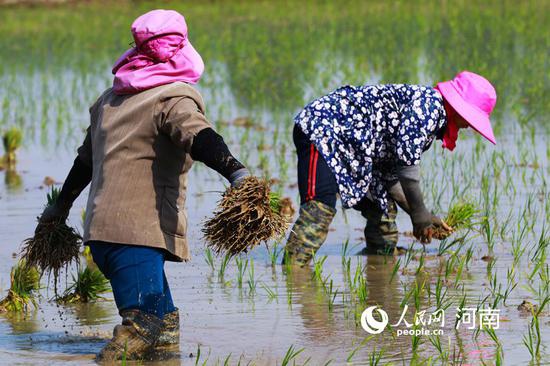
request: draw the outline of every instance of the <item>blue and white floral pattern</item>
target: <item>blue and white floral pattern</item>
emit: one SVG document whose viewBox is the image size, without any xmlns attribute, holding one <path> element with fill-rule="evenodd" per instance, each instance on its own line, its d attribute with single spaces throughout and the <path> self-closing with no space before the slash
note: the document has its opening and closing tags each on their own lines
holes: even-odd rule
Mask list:
<svg viewBox="0 0 550 366">
<path fill-rule="evenodd" d="M 422 153 L 429 148 L 437 134 L 446 124 L 446 115 L 441 94 L 432 87 L 406 84 L 384 84 L 365 86 L 344 86 L 310 103 L 295 117 L 295 121 L 315 145 L 326 161 L 335 175 L 343 205 L 347 208 L 354 206 L 369 192 L 383 211 L 387 212 L 388 202 L 388 194 L 384 182 L 395 179 L 395 168 L 399 165 L 414 165 L 419 164 Z"/>
</svg>

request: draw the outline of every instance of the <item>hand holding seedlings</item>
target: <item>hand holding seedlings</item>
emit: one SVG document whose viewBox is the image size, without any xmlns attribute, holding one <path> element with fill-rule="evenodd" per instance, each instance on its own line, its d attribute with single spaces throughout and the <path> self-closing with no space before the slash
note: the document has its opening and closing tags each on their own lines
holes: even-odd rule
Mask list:
<svg viewBox="0 0 550 366">
<path fill-rule="evenodd" d="M 62 208 L 57 202 L 53 204 L 46 207 L 40 216 L 38 220 L 39 224 L 47 224 L 58 221 L 64 221 L 67 219 L 69 212 L 69 208 Z"/>
<path fill-rule="evenodd" d="M 442 221 L 445 225 L 445 226 L 436 227 L 434 232 L 433 237 L 439 240 L 445 239 L 446 238 L 455 231 L 461 228 L 470 226 L 472 222 L 473 217 L 477 211 L 472 203 L 466 202 L 459 202 L 451 207 L 444 222 Z"/>
<path fill-rule="evenodd" d="M 266 180 L 251 176 L 247 176 L 236 188 L 232 187 L 225 192 L 213 217 L 206 222 L 202 230 L 208 243 L 217 253 L 224 252 L 233 255 L 248 251 L 261 243 L 283 235 L 287 226 L 285 218 L 280 214 L 279 197 L 270 191 L 269 185 Z"/>
<path fill-rule="evenodd" d="M 57 280 L 61 269 L 67 267 L 70 263 L 79 261 L 79 249 L 82 237 L 72 228 L 66 225 L 65 221 L 69 211 L 62 209 L 63 205 L 59 203 L 60 190 L 52 187 L 52 191 L 47 196 L 47 204 L 43 214 L 40 218 L 33 237 L 25 240 L 22 247 L 21 256 L 29 266 L 38 268 L 42 273 L 53 273 L 55 290 L 57 295 Z"/>
</svg>

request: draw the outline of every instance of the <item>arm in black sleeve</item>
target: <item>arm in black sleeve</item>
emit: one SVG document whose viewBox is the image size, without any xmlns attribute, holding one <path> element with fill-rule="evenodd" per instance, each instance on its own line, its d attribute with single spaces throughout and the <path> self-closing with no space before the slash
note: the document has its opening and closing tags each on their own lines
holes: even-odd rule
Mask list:
<svg viewBox="0 0 550 366">
<path fill-rule="evenodd" d="M 410 215 L 410 208 L 399 180 L 392 180 L 387 185 L 387 189 L 390 196 L 399 206 L 402 209 L 408 214 Z"/>
<path fill-rule="evenodd" d="M 420 187 L 420 170 L 418 165 L 411 166 L 400 166 L 397 170 L 397 174 L 401 188 L 402 188 L 405 199 L 408 205 L 408 213 L 411 217 L 414 226 L 421 228 L 431 225 L 432 219 L 432 214 L 427 209 L 425 205 Z"/>
<path fill-rule="evenodd" d="M 248 175 L 248 171 L 243 164 L 238 161 L 230 152 L 222 137 L 210 128 L 203 129 L 194 137 L 191 149 L 191 156 L 193 160 L 201 162 L 219 173 L 231 182 L 239 179 L 244 174 Z"/>
<path fill-rule="evenodd" d="M 64 183 L 58 198 L 58 207 L 68 211 L 72 206 L 72 205 L 75 200 L 90 182 L 92 178 L 92 167 L 83 162 L 80 157 L 77 157 Z"/>
</svg>

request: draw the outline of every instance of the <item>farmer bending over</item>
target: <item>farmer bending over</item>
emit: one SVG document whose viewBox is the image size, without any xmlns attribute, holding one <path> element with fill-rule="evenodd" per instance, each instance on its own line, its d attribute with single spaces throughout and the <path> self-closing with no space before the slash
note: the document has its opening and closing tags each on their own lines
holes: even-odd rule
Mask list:
<svg viewBox="0 0 550 366">
<path fill-rule="evenodd" d="M 249 174 L 247 169 L 231 155 L 221 136 L 214 132 L 204 114 L 204 105 L 201 95 L 191 86 L 199 80 L 204 68 L 202 59 L 189 42 L 184 17 L 175 11 L 155 10 L 136 18 L 131 29 L 136 45 L 120 57 L 113 67 L 114 79 L 113 87 L 106 90 L 90 109 L 91 125 L 62 189 L 57 205 L 45 210 L 41 217 L 42 223 L 66 217 L 73 202 L 84 188 L 91 182 L 84 231 L 84 242 L 90 247 L 94 262 L 110 281 L 115 301 L 122 319 L 122 324 L 115 327 L 113 339 L 99 352 L 98 359 L 109 360 L 120 358 L 127 344 L 126 357 L 139 359 L 156 348 L 179 343 L 179 313 L 173 303 L 163 267 L 165 261 L 183 261 L 189 259 L 189 250 L 186 238 L 186 214 L 184 208 L 188 172 L 194 160 L 202 162 L 223 175 L 233 186 Z"/>
<path fill-rule="evenodd" d="M 293 137 L 298 157 L 298 180 L 301 202 L 300 213 L 287 242 L 285 258 L 303 265 L 309 261 L 326 239 L 329 226 L 336 212 L 336 197 L 339 193 L 344 207 L 357 209 L 368 220 L 364 231 L 368 253 L 392 253 L 397 249 L 398 231 L 395 222 L 397 211 L 396 203 L 410 216 L 415 237 L 423 243 L 431 242 L 434 228 L 438 227 L 451 232 L 450 227 L 426 208 L 420 188 L 419 165 L 422 153 L 430 147 L 435 138 L 442 140 L 444 149 L 454 150 L 459 129 L 471 127 L 494 144 L 496 143 L 489 118 L 496 102 L 496 92 L 488 80 L 474 73 L 465 71 L 458 74 L 453 80 L 438 83 L 436 87 L 400 84 L 357 86 L 344 86 L 308 104 L 295 118 Z"/>
</svg>

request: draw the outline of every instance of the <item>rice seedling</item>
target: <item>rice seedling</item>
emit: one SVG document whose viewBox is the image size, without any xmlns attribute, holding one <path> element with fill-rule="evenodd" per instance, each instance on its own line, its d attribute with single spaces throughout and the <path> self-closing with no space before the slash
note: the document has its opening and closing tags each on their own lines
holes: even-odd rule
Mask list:
<svg viewBox="0 0 550 366">
<path fill-rule="evenodd" d="M 206 222 L 202 230 L 209 245 L 216 253 L 225 252 L 233 255 L 250 250 L 261 243 L 283 235 L 287 227 L 287 222 L 279 213 L 279 200 L 278 196 L 270 192 L 269 185 L 266 180 L 261 180 L 255 177 L 247 177 L 238 188 L 229 188 L 220 201 L 213 217 Z"/>
<path fill-rule="evenodd" d="M 271 289 L 267 284 L 263 283 L 262 284 L 262 288 L 265 290 L 269 300 L 269 302 L 276 300 L 278 303 L 278 296 L 277 292 Z"/>
<path fill-rule="evenodd" d="M 361 276 L 357 277 L 357 282 L 355 290 L 356 296 L 360 303 L 364 304 L 366 303 L 368 298 L 369 292 L 366 279 L 362 274 Z"/>
<path fill-rule="evenodd" d="M 290 362 L 296 359 L 298 355 L 304 351 L 306 349 L 302 348 L 298 350 L 296 350 L 292 344 L 288 349 L 282 361 L 281 362 L 281 366 L 286 366 L 290 365 Z"/>
<path fill-rule="evenodd" d="M 463 320 L 464 316 L 464 314 L 462 310 L 466 308 L 466 295 L 464 292 L 457 307 L 458 310 L 457 311 L 454 326 L 454 328 L 457 328 L 458 325 L 461 320 Z"/>
<path fill-rule="evenodd" d="M 201 349 L 200 344 L 198 344 L 195 358 L 195 366 L 198 366 L 201 361 Z M 201 365 L 206 366 L 208 363 L 210 357 L 211 351 L 211 349 L 209 349 L 209 351 L 205 359 L 201 364 Z"/>
<path fill-rule="evenodd" d="M 76 276 L 72 274 L 72 283 L 65 291 L 64 295 L 56 300 L 61 303 L 85 303 L 97 300 L 102 299 L 101 294 L 111 291 L 109 281 L 98 268 L 95 268 L 86 266 L 84 269 L 79 268 Z"/>
<path fill-rule="evenodd" d="M 277 242 L 270 247 L 272 248 L 268 248 L 268 252 L 271 266 L 275 266 L 277 264 L 277 260 L 280 254 L 284 249 L 285 248 L 279 248 L 279 243 Z"/>
<path fill-rule="evenodd" d="M 438 357 L 441 362 L 444 363 L 449 360 L 449 354 L 443 347 L 441 341 L 441 337 L 438 335 L 430 335 L 429 334 L 428 339 L 430 342 L 438 352 Z"/>
<path fill-rule="evenodd" d="M 445 254 L 449 249 L 453 247 L 457 244 L 459 244 L 459 246 L 463 245 L 465 242 L 466 237 L 469 235 L 470 231 L 468 230 L 465 234 L 459 237 L 454 239 L 451 241 L 449 241 L 449 238 L 445 238 L 440 241 L 438 248 L 438 255 L 441 256 Z"/>
<path fill-rule="evenodd" d="M 30 305 L 37 306 L 37 302 L 36 298 L 40 285 L 39 281 L 40 277 L 38 272 L 35 267 L 30 266 L 23 260 L 21 260 L 13 267 L 10 273 L 10 288 L 6 297 L 0 301 L 0 312 L 18 312 L 27 311 Z"/>
<path fill-rule="evenodd" d="M 425 256 L 423 252 L 419 257 L 418 260 L 418 264 L 417 268 L 415 272 L 415 276 L 419 276 L 422 272 L 424 268 L 424 266 Z"/>
<path fill-rule="evenodd" d="M 496 346 L 495 363 L 495 365 L 499 365 L 502 364 L 502 345 L 498 337 L 494 328 L 490 327 L 485 327 L 485 326 L 482 328 L 484 332 L 488 334 L 489 336 L 494 342 Z"/>
<path fill-rule="evenodd" d="M 381 349 L 377 351 L 374 348 L 369 357 L 369 366 L 375 366 L 379 365 L 384 354 L 384 349 Z"/>
<path fill-rule="evenodd" d="M 212 251 L 210 248 L 206 248 L 205 251 L 205 261 L 207 264 L 211 269 L 213 272 L 215 269 L 214 259 L 213 256 Z"/>
<path fill-rule="evenodd" d="M 238 256 L 236 257 L 237 273 L 237 284 L 239 288 L 242 288 L 242 286 L 244 274 L 248 265 L 248 259 L 244 260 L 240 257 Z"/>
<path fill-rule="evenodd" d="M 550 296 L 547 296 L 541 303 L 537 310 L 532 309 L 532 319 L 529 324 L 528 329 L 527 335 L 523 337 L 523 343 L 527 348 L 530 354 L 533 361 L 540 361 L 541 353 L 540 355 L 541 343 L 542 339 L 541 338 L 540 321 L 539 317 L 544 308 L 550 301 Z"/>
<path fill-rule="evenodd" d="M 337 289 L 333 289 L 333 281 L 331 278 L 329 283 L 328 278 L 323 282 L 328 284 L 329 285 L 325 286 L 325 291 L 328 297 L 328 304 L 329 312 L 332 312 L 333 310 L 335 299 L 338 294 L 338 290 Z"/>
<path fill-rule="evenodd" d="M 313 257 L 313 262 L 314 264 L 312 278 L 318 282 L 322 282 L 322 278 L 323 266 L 324 263 L 328 257 L 326 255 L 318 259 L 317 255 Z"/>
<path fill-rule="evenodd" d="M 347 239 L 342 245 L 341 255 L 342 257 L 342 263 L 344 266 L 345 261 L 345 257 L 348 256 L 349 246 L 349 239 Z"/>
<path fill-rule="evenodd" d="M 220 267 L 218 271 L 218 278 L 221 280 L 219 281 L 223 281 L 227 267 L 228 263 L 229 264 L 231 257 L 232 256 L 228 253 L 226 253 L 223 258 L 220 264 Z"/>
<path fill-rule="evenodd" d="M 475 205 L 470 202 L 462 201 L 455 204 L 450 208 L 448 213 L 444 220 L 454 231 L 464 228 L 468 228 L 472 225 L 472 221 L 474 216 L 477 212 Z M 437 229 L 434 233 L 434 237 L 438 239 L 444 239 L 452 233 L 448 232 L 442 229 Z"/>
<path fill-rule="evenodd" d="M 390 285 L 393 281 L 393 280 L 395 277 L 400 268 L 401 262 L 401 258 L 398 258 L 396 262 L 393 267 L 391 275 L 389 281 Z"/>
<path fill-rule="evenodd" d="M 255 277 L 254 261 L 251 257 L 250 262 L 248 274 L 248 278 L 249 294 L 252 295 L 256 292 L 256 288 L 257 284 Z"/>
<path fill-rule="evenodd" d="M 19 149 L 22 143 L 23 137 L 22 131 L 17 127 L 14 126 L 4 132 L 2 139 L 5 153 L 3 160 L 8 170 L 14 167 L 16 163 L 16 150 Z"/>
<path fill-rule="evenodd" d="M 459 262 L 458 261 L 458 266 L 456 270 L 455 280 L 454 285 L 455 288 L 459 286 L 458 285 L 462 278 L 462 274 L 468 260 L 468 256 L 466 254 L 465 256 L 461 256 Z"/>
<path fill-rule="evenodd" d="M 352 362 L 352 360 L 356 353 L 368 343 L 374 336 L 370 336 L 368 337 L 367 337 L 363 340 L 360 343 L 357 347 L 353 348 L 347 356 L 346 358 L 346 362 L 348 363 Z"/>
<path fill-rule="evenodd" d="M 418 357 L 418 352 L 419 348 L 422 343 L 422 339 L 418 333 L 417 335 L 417 331 L 419 331 L 421 327 L 421 323 L 414 322 L 412 326 L 412 328 L 413 332 L 411 337 L 412 359 L 412 360 L 413 365 Z"/>
<path fill-rule="evenodd" d="M 82 238 L 74 229 L 66 225 L 65 221 L 55 221 L 47 223 L 39 223 L 33 237 L 25 240 L 22 245 L 21 253 L 21 257 L 29 266 L 38 268 L 42 274 L 47 273 L 52 273 L 54 278 L 54 288 L 57 297 L 57 282 L 61 269 L 66 268 L 72 263 L 79 263 L 79 249 Z M 51 192 L 47 194 L 47 207 L 53 205 L 57 200 L 59 194 L 59 190 L 52 187 Z"/>
</svg>

